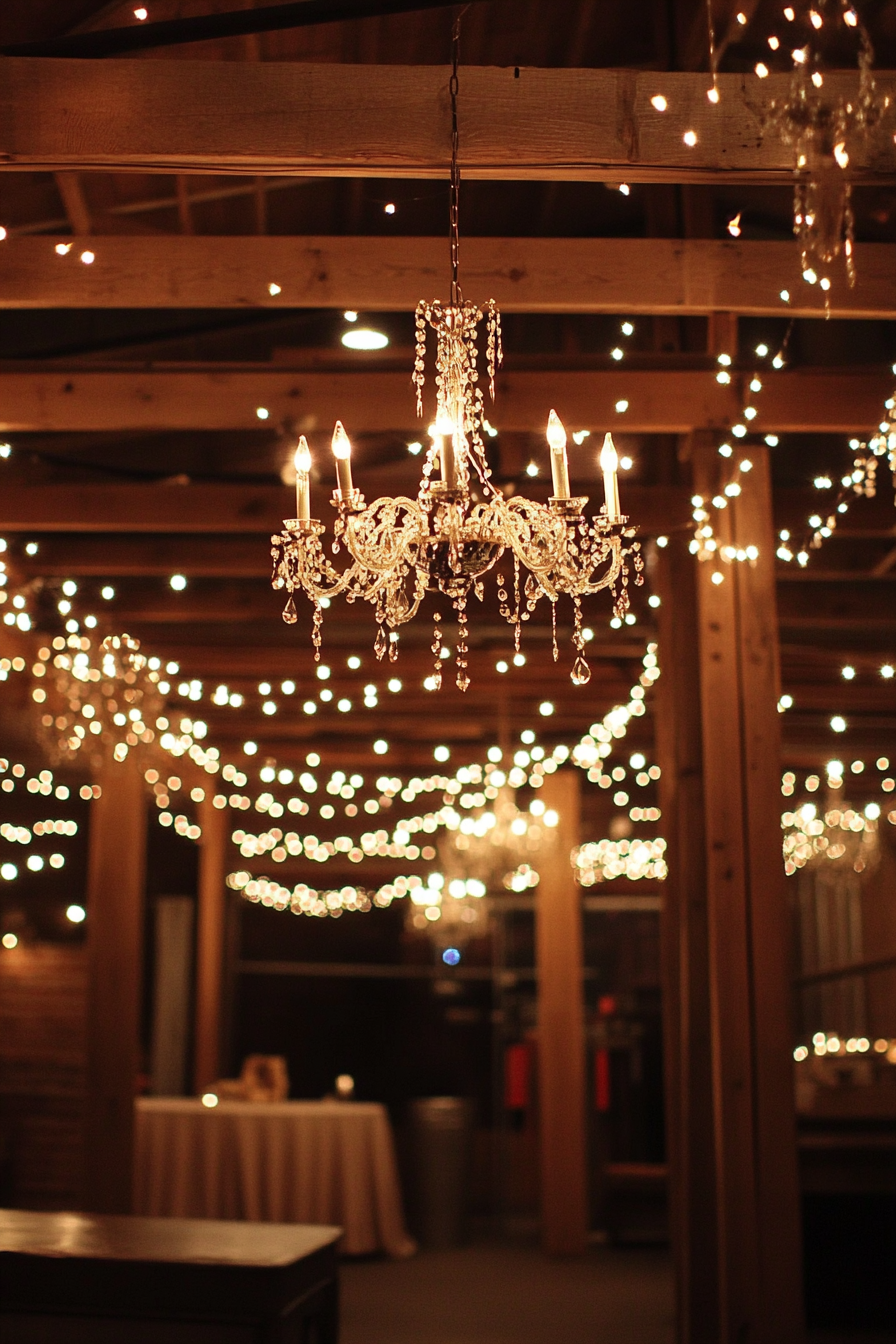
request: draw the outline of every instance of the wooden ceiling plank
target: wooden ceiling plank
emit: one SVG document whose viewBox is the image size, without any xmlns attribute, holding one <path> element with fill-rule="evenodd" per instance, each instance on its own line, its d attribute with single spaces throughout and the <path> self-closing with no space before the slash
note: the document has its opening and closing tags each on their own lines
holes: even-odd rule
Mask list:
<svg viewBox="0 0 896 1344">
<path fill-rule="evenodd" d="M 93 239 L 94 263 L 82 266 L 76 253 L 58 257 L 51 237 L 10 236 L 0 251 L 0 308 L 353 308 L 371 312 L 412 311 L 420 298 L 444 291 L 449 272 L 446 242 L 440 238 L 344 237 L 108 236 Z M 704 315 L 720 311 L 749 315 L 827 317 L 823 293 L 801 281 L 798 250 L 794 243 L 654 238 L 465 238 L 463 248 L 464 283 L 469 293 L 495 300 L 505 312 L 522 312 Z M 857 283 L 852 290 L 838 272 L 830 292 L 830 316 L 844 318 L 896 318 L 896 246 L 861 242 L 857 247 Z M 784 288 L 794 297 L 785 310 L 779 295 Z"/>
<path fill-rule="evenodd" d="M 25 171 L 100 170 L 389 177 L 445 177 L 451 136 L 446 67 L 180 61 L 85 61 L 11 57 L 5 61 L 0 100 L 2 166 Z M 774 74 L 761 83 L 743 75 L 719 75 L 720 103 L 708 102 L 706 74 L 611 70 L 466 67 L 463 73 L 462 167 L 466 177 L 496 180 L 574 180 L 791 182 L 794 153 L 775 135 L 762 135 L 761 117 L 771 99 L 788 96 L 790 76 Z M 892 143 L 867 162 L 852 165 L 855 181 L 876 181 L 892 173 Z M 832 72 L 826 79 L 839 92 L 859 91 L 855 74 Z M 875 72 L 881 92 L 896 92 L 892 72 Z M 660 92 L 668 98 L 668 112 L 656 112 L 649 99 Z M 697 137 L 693 146 L 683 139 L 688 131 Z"/>
<path fill-rule="evenodd" d="M 0 431 L 203 430 L 259 429 L 261 423 L 297 422 L 305 433 L 328 429 L 339 418 L 354 433 L 389 431 L 419 433 L 409 375 L 403 372 L 307 372 L 263 366 L 230 366 L 130 371 L 13 367 L 0 368 Z M 737 420 L 744 402 L 739 375 L 727 386 L 720 385 L 708 371 L 652 371 L 619 369 L 590 371 L 532 370 L 499 374 L 493 420 L 505 431 L 542 432 L 550 406 L 554 406 L 569 429 L 606 427 L 622 433 L 686 434 L 698 427 L 725 431 Z M 883 400 L 891 391 L 892 377 L 886 372 L 804 370 L 774 373 L 765 381 L 754 431 L 784 433 L 866 433 L 879 422 Z M 571 471 L 576 475 L 576 448 L 570 449 Z M 581 459 L 591 461 L 591 448 L 580 449 Z M 269 413 L 259 420 L 259 406 Z"/>
</svg>

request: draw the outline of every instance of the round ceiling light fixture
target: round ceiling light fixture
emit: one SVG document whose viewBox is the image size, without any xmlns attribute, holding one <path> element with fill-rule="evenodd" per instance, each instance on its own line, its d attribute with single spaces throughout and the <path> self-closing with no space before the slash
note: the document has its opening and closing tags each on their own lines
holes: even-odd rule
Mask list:
<svg viewBox="0 0 896 1344">
<path fill-rule="evenodd" d="M 364 327 L 350 329 L 341 336 L 342 343 L 345 347 L 356 350 L 376 350 L 384 348 L 389 345 L 389 338 L 385 333 Z"/>
</svg>

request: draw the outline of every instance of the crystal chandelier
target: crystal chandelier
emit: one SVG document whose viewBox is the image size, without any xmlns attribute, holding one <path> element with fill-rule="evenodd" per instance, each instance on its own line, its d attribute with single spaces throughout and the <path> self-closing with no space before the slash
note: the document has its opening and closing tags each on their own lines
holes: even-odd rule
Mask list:
<svg viewBox="0 0 896 1344">
<path fill-rule="evenodd" d="M 783 851 L 786 874 L 790 876 L 803 867 L 826 867 L 830 865 L 860 873 L 876 867 L 880 860 L 878 828 L 880 806 L 872 802 L 862 812 L 852 809 L 846 804 L 830 807 L 820 814 L 815 804 L 810 802 L 791 812 L 782 814 L 782 827 L 784 831 Z"/>
<path fill-rule="evenodd" d="M 528 811 L 517 808 L 512 788 L 504 785 L 493 803 L 476 814 L 462 817 L 454 811 L 446 817 L 446 833 L 438 847 L 440 865 L 449 894 L 481 896 L 506 892 L 521 893 L 538 885 L 539 873 L 532 865 L 551 827 L 557 824 L 557 813 L 547 812 L 539 799 L 534 800 Z M 473 890 L 463 891 L 472 883 L 476 884 Z"/>
<path fill-rule="evenodd" d="M 418 415 L 422 415 L 428 328 L 435 334 L 435 413 L 417 497 L 382 497 L 368 504 L 351 477 L 351 443 L 339 421 L 332 438 L 338 484 L 331 501 L 336 510 L 332 555 L 347 554 L 347 564 L 337 568 L 324 544 L 325 526 L 310 514 L 311 453 L 303 436 L 295 453 L 297 517 L 284 522 L 284 531 L 272 537 L 273 587 L 288 591 L 284 621 L 296 622 L 295 592 L 304 592 L 312 604 L 314 660 L 320 659 L 323 604 L 342 594 L 350 604 L 361 598 L 373 607 L 378 628 L 373 647 L 378 658 L 398 658 L 399 628 L 416 616 L 427 593 L 440 593 L 450 600 L 457 618 L 456 684 L 462 691 L 468 688 L 469 599 L 485 600 L 484 578 L 494 569 L 500 614 L 513 629 L 518 652 L 522 627 L 544 597 L 551 603 L 554 659 L 558 659 L 556 605 L 562 595 L 573 603 L 573 684 L 584 685 L 592 675 L 584 656 L 581 598 L 611 588 L 614 614 L 621 618 L 628 609 L 629 555 L 638 585 L 643 581 L 640 548 L 619 503 L 616 450 L 608 433 L 600 457 L 606 501 L 597 515 L 586 516 L 587 497 L 571 495 L 564 426 L 551 410 L 547 430 L 554 491 L 547 505 L 521 496 L 506 497 L 493 481 L 482 438 L 485 401 L 479 378 L 483 363 L 493 399 L 495 373 L 502 360 L 500 316 L 493 300 L 482 308 L 464 300 L 459 281 L 457 72 L 459 32 L 455 25 L 451 82 L 452 140 L 450 190 L 451 302 L 421 301 L 416 312 L 416 355 L 414 371 Z M 440 613 L 433 615 L 434 688 L 441 687 L 443 634 Z M 485 351 L 480 348 L 479 326 L 486 317 Z"/>
<path fill-rule="evenodd" d="M 855 284 L 854 227 L 849 166 L 856 153 L 866 152 L 891 108 L 891 97 L 879 91 L 872 73 L 873 51 L 870 39 L 852 0 L 818 0 L 802 14 L 789 7 L 783 11 L 790 26 L 783 40 L 773 35 L 768 42 L 773 51 L 790 49 L 793 70 L 788 97 L 770 101 L 763 118 L 765 125 L 778 131 L 784 144 L 794 149 L 794 233 L 800 243 L 802 277 L 810 284 L 819 283 L 824 292 L 830 291 L 832 266 L 842 251 L 849 286 Z M 839 93 L 833 82 L 825 83 L 824 54 L 826 46 L 835 44 L 845 36 L 857 44 L 858 90 Z M 770 73 L 763 62 L 755 67 L 762 79 Z"/>
<path fill-rule="evenodd" d="M 40 734 L 54 763 L 85 761 L 97 769 L 110 753 L 117 762 L 126 759 L 129 749 L 152 745 L 164 704 L 158 685 L 160 675 L 141 651 L 140 642 L 127 634 L 108 636 L 98 645 L 86 635 L 56 636 L 51 648 L 41 648 L 32 670 L 35 680 L 31 698 L 42 712 L 39 723 Z"/>
<path fill-rule="evenodd" d="M 450 807 L 445 813 L 445 833 L 438 845 L 439 871 L 430 874 L 427 884 L 411 891 L 407 923 L 415 930 L 425 930 L 436 947 L 461 947 L 471 937 L 481 935 L 488 923 L 488 903 L 482 898 L 500 896 L 508 892 L 523 893 L 539 885 L 539 873 L 531 864 L 542 847 L 548 830 L 557 824 L 557 814 L 546 810 L 540 799 L 534 799 L 529 811 L 517 808 L 514 789 L 504 785 L 491 805 L 464 817 Z"/>
</svg>

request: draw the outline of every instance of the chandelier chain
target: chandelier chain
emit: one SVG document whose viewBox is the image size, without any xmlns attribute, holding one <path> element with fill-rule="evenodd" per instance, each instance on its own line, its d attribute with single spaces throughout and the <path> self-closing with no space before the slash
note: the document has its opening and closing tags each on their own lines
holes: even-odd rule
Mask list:
<svg viewBox="0 0 896 1344">
<path fill-rule="evenodd" d="M 459 142 L 457 103 L 459 84 L 458 75 L 461 21 L 469 5 L 460 11 L 455 20 L 452 33 L 452 71 L 449 83 L 451 114 L 451 150 L 449 218 L 451 269 L 451 306 L 460 306 L 464 303 L 459 280 L 459 201 L 460 187 Z"/>
</svg>

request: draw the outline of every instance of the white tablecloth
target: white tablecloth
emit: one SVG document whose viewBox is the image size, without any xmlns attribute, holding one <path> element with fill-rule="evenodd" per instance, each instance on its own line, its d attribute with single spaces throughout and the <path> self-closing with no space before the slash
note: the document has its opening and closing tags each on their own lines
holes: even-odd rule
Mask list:
<svg viewBox="0 0 896 1344">
<path fill-rule="evenodd" d="M 415 1246 L 404 1225 L 392 1134 L 385 1108 L 379 1104 L 292 1101 L 279 1103 L 222 1102 L 210 1109 L 197 1100 L 177 1098 L 139 1098 L 136 1105 L 135 1212 L 148 1216 L 194 1217 L 341 1225 L 344 1229 L 343 1250 L 352 1255 L 382 1250 L 397 1258 L 414 1253 Z"/>
</svg>

